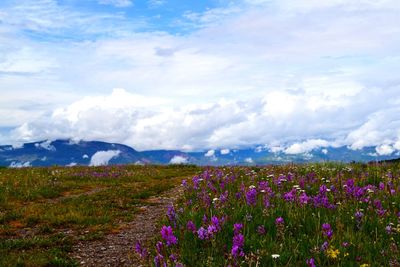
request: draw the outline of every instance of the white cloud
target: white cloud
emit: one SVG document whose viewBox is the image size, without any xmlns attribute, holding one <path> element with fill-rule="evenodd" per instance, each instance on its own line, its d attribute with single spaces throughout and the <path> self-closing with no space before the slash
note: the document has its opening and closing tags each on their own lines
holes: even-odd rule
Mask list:
<svg viewBox="0 0 400 267">
<path fill-rule="evenodd" d="M 112 5 L 118 7 L 128 7 L 133 5 L 133 2 L 130 0 L 99 0 L 97 1 L 101 4 L 108 5 Z"/>
<path fill-rule="evenodd" d="M 166 4 L 167 1 L 165 0 L 148 0 L 148 6 L 151 8 L 157 8 L 163 6 L 165 4 Z"/>
<path fill-rule="evenodd" d="M 250 164 L 254 162 L 252 158 L 250 157 L 246 158 L 245 158 L 244 162 L 245 160 L 245 162 Z"/>
<path fill-rule="evenodd" d="M 396 150 L 390 145 L 385 144 L 377 147 L 376 146 L 376 151 L 378 155 L 390 155 Z"/>
<path fill-rule="evenodd" d="M 35 147 L 45 149 L 51 151 L 56 151 L 56 149 L 52 144 L 51 146 L 52 141 L 50 140 L 46 140 L 46 141 L 39 143 L 35 143 Z"/>
<path fill-rule="evenodd" d="M 70 167 L 77 166 L 77 163 L 76 162 L 72 162 L 68 164 L 67 163 L 66 167 Z"/>
<path fill-rule="evenodd" d="M 327 153 L 328 155 L 328 149 L 325 149 L 325 148 L 321 150 L 322 153 L 326 155 Z"/>
<path fill-rule="evenodd" d="M 106 151 L 99 151 L 94 154 L 91 158 L 89 166 L 97 166 L 108 165 L 108 162 L 113 158 L 118 156 L 121 152 L 122 151 L 116 150 L 110 150 Z"/>
<path fill-rule="evenodd" d="M 209 150 L 203 155 L 206 157 L 213 157 L 215 154 L 215 150 Z"/>
<path fill-rule="evenodd" d="M 21 168 L 30 167 L 31 165 L 32 164 L 28 161 L 26 162 L 11 162 L 10 166 L 8 167 L 13 168 Z"/>
<path fill-rule="evenodd" d="M 188 162 L 187 158 L 182 156 L 175 155 L 170 161 L 170 164 L 184 164 Z"/>
<path fill-rule="evenodd" d="M 314 149 L 317 148 L 321 147 L 325 147 L 329 146 L 329 142 L 325 141 L 327 140 L 315 139 L 311 139 L 301 143 L 295 143 L 289 146 L 284 152 L 287 154 L 297 154 L 309 152 Z"/>
<path fill-rule="evenodd" d="M 220 151 L 221 155 L 225 155 L 230 153 L 230 149 L 221 149 Z"/>
</svg>

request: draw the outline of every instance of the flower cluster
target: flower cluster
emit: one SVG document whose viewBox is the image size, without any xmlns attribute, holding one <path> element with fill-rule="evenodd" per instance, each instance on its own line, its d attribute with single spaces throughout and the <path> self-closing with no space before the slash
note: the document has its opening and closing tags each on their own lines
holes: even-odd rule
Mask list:
<svg viewBox="0 0 400 267">
<path fill-rule="evenodd" d="M 175 266 L 183 261 L 188 266 L 330 266 L 358 266 L 366 264 L 387 266 L 389 262 L 396 263 L 400 257 L 400 167 L 382 164 L 345 164 L 330 164 L 273 166 L 259 167 L 235 167 L 207 168 L 201 173 L 183 182 L 184 198 L 176 208 L 170 207 L 167 211 L 166 225 L 161 230 L 161 238 L 153 253 L 154 263 Z M 137 251 L 140 255 L 142 251 L 139 247 Z"/>
</svg>

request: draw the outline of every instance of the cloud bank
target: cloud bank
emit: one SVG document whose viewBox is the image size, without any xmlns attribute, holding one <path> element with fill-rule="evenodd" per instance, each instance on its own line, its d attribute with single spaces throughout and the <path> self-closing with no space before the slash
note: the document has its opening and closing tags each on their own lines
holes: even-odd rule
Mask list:
<svg viewBox="0 0 400 267">
<path fill-rule="evenodd" d="M 108 162 L 113 158 L 118 156 L 121 152 L 122 151 L 116 150 L 110 150 L 106 151 L 99 151 L 94 154 L 93 155 L 90 160 L 89 166 L 97 166 L 108 165 Z"/>
</svg>

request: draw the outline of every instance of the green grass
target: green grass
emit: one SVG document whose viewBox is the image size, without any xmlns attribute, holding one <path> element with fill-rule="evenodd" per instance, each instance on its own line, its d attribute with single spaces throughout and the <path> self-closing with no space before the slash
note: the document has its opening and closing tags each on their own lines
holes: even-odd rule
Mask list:
<svg viewBox="0 0 400 267">
<path fill-rule="evenodd" d="M 110 166 L 106 167 L 72 167 L 30 168 L 16 169 L 0 168 L 0 266 L 77 266 L 76 262 L 67 256 L 75 242 L 79 240 L 97 240 L 118 227 L 116 222 L 120 221 L 125 222 L 131 220 L 137 210 L 138 205 L 150 196 L 157 195 L 179 184 L 183 178 L 197 173 L 200 169 L 194 166 Z M 74 230 L 75 236 L 67 236 L 61 233 L 66 230 Z"/>
</svg>

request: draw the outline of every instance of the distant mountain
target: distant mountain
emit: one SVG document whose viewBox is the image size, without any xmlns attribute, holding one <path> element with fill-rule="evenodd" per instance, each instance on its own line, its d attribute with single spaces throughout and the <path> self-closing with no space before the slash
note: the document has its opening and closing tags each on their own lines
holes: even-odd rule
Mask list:
<svg viewBox="0 0 400 267">
<path fill-rule="evenodd" d="M 233 149 L 213 150 L 197 152 L 184 152 L 177 150 L 166 150 L 138 151 L 126 145 L 94 141 L 83 141 L 75 142 L 71 140 L 57 140 L 53 141 L 46 141 L 27 143 L 20 147 L 15 147 L 8 145 L 4 146 L 0 146 L 0 166 L 14 167 L 35 166 L 51 166 L 55 165 L 62 166 L 87 165 L 130 164 L 157 164 L 184 163 L 202 165 L 241 165 L 282 164 L 292 162 L 298 163 L 328 161 L 341 161 L 345 162 L 354 161 L 363 161 L 361 162 L 374 161 L 391 160 L 399 157 L 399 152 L 384 156 L 377 155 L 375 147 L 367 147 L 360 150 L 352 150 L 345 146 L 336 148 L 330 147 L 315 149 L 307 153 L 295 154 L 287 154 L 282 151 L 274 152 L 261 146 L 244 149 Z"/>
</svg>

